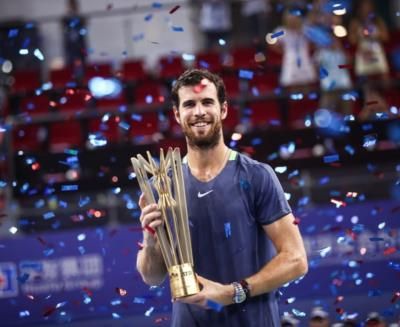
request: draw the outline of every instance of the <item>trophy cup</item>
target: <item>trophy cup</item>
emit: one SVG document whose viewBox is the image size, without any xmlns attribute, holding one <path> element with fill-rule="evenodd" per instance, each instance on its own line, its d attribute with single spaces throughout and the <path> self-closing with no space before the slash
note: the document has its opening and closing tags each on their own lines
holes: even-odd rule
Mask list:
<svg viewBox="0 0 400 327">
<path fill-rule="evenodd" d="M 132 164 L 141 190 L 144 194 L 148 204 L 157 203 L 162 215 L 163 224 L 156 228 L 156 234 L 160 245 L 163 258 L 168 270 L 171 292 L 173 298 L 177 298 L 195 294 L 199 292 L 199 286 L 193 268 L 193 259 L 185 192 L 181 158 L 179 148 L 169 148 L 166 157 L 162 148 L 160 151 L 160 159 L 159 166 L 148 151 L 147 153 L 148 161 L 141 154 L 131 158 Z M 150 173 L 153 177 L 149 179 L 147 173 Z"/>
</svg>

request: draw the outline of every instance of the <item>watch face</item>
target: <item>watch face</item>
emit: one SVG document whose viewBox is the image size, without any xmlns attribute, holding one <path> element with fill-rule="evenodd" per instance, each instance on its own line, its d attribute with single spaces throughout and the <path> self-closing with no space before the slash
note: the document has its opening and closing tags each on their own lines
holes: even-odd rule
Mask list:
<svg viewBox="0 0 400 327">
<path fill-rule="evenodd" d="M 235 293 L 233 299 L 234 303 L 241 303 L 245 301 L 246 299 L 246 295 L 244 290 L 241 284 L 234 282 L 236 283 L 233 283 Z"/>
</svg>

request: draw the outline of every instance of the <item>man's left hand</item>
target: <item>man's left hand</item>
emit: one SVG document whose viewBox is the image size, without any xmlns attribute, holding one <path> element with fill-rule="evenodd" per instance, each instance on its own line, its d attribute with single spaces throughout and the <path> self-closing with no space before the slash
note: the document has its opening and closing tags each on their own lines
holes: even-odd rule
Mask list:
<svg viewBox="0 0 400 327">
<path fill-rule="evenodd" d="M 200 285 L 201 291 L 194 295 L 189 296 L 176 299 L 174 300 L 181 302 L 189 304 L 194 304 L 202 307 L 206 309 L 210 309 L 209 302 L 207 301 L 211 301 L 222 306 L 225 306 L 233 303 L 234 287 L 230 284 L 225 285 L 207 279 L 197 275 L 197 279 Z"/>
</svg>

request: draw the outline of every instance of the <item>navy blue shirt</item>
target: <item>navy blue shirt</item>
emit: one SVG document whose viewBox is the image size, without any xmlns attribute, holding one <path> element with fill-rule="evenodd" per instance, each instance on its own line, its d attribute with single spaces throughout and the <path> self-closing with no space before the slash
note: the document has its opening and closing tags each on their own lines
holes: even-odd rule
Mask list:
<svg viewBox="0 0 400 327">
<path fill-rule="evenodd" d="M 232 150 L 228 161 L 221 173 L 209 182 L 201 182 L 192 175 L 184 159 L 183 170 L 186 193 L 194 261 L 194 269 L 197 274 L 213 281 L 226 284 L 246 278 L 258 272 L 275 255 L 275 250 L 262 227 L 272 223 L 291 212 L 290 208 L 278 179 L 270 166 L 251 159 Z M 204 309 L 197 306 L 177 302 L 173 304 L 172 327 L 244 327 L 261 327 L 280 326 L 279 313 L 274 291 L 260 296 L 252 297 L 244 303 L 226 306 L 219 312 L 209 309 Z"/>
</svg>

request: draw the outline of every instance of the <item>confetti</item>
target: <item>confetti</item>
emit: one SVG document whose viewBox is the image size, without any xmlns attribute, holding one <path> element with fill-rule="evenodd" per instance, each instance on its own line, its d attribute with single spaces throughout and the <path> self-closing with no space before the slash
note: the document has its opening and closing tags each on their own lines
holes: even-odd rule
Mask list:
<svg viewBox="0 0 400 327">
<path fill-rule="evenodd" d="M 395 292 L 393 296 L 392 295 L 391 303 L 395 303 L 400 297 L 400 292 Z"/>
<path fill-rule="evenodd" d="M 333 155 L 328 155 L 323 157 L 324 164 L 325 163 L 331 163 L 339 161 L 339 154 L 331 154 Z"/>
<path fill-rule="evenodd" d="M 21 318 L 30 316 L 30 312 L 28 310 L 24 310 L 19 312 L 19 317 Z"/>
<path fill-rule="evenodd" d="M 149 232 L 153 235 L 155 235 L 156 232 L 155 229 L 154 229 L 151 227 L 147 225 L 144 227 L 144 231 L 145 230 Z"/>
<path fill-rule="evenodd" d="M 172 30 L 175 32 L 184 32 L 184 31 L 183 27 L 177 26 L 172 26 Z"/>
<path fill-rule="evenodd" d="M 270 38 L 273 39 L 277 38 L 284 35 L 285 34 L 284 30 L 279 30 L 281 31 L 278 31 L 270 35 Z"/>
<path fill-rule="evenodd" d="M 153 15 L 151 14 L 149 14 L 145 16 L 144 19 L 146 21 L 150 21 L 152 19 Z"/>
<path fill-rule="evenodd" d="M 225 223 L 224 226 L 225 233 L 225 237 L 228 238 L 231 236 L 231 223 L 229 222 L 227 223 Z"/>
<path fill-rule="evenodd" d="M 352 67 L 352 65 L 348 64 L 342 64 L 338 65 L 338 68 L 341 69 L 351 69 Z"/>
<path fill-rule="evenodd" d="M 128 292 L 126 292 L 128 291 L 122 288 L 116 287 L 115 289 L 117 294 L 121 296 L 126 296 Z"/>
<path fill-rule="evenodd" d="M 217 302 L 207 299 L 206 304 L 207 307 L 215 311 L 219 312 L 223 309 L 223 305 Z"/>
<path fill-rule="evenodd" d="M 173 14 L 175 12 L 180 8 L 180 5 L 176 5 L 176 6 L 172 8 L 169 12 L 169 14 Z"/>
<path fill-rule="evenodd" d="M 239 78 L 247 79 L 248 80 L 252 80 L 254 75 L 254 72 L 249 70 L 239 70 Z"/>
<path fill-rule="evenodd" d="M 154 307 L 150 307 L 145 313 L 145 316 L 149 317 L 153 312 L 154 311 Z"/>
<path fill-rule="evenodd" d="M 385 249 L 383 254 L 386 256 L 389 255 L 396 253 L 397 251 L 396 247 L 390 247 Z"/>
</svg>

